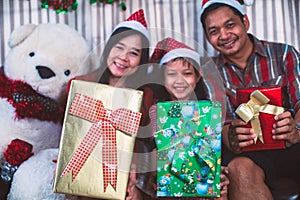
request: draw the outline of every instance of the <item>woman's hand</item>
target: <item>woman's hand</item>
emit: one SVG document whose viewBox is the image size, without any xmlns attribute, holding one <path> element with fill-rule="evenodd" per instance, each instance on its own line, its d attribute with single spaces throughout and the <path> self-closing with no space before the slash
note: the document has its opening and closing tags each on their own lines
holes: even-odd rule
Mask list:
<svg viewBox="0 0 300 200">
<path fill-rule="evenodd" d="M 126 200 L 138 200 L 142 199 L 141 193 L 137 187 L 135 185 L 137 180 L 136 173 L 136 167 L 133 163 L 131 166 L 130 175 L 127 188 L 127 193 Z"/>
</svg>

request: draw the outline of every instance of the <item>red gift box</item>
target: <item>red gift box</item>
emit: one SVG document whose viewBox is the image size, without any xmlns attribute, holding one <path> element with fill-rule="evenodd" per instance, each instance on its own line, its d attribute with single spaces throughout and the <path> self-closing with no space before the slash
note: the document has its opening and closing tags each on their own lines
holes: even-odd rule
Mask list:
<svg viewBox="0 0 300 200">
<path fill-rule="evenodd" d="M 274 114 L 269 114 L 261 112 L 260 111 L 259 116 L 260 127 L 262 131 L 263 143 L 258 139 L 257 140 L 255 144 L 248 146 L 243 148 L 242 151 L 253 151 L 262 150 L 279 149 L 283 149 L 287 146 L 285 146 L 285 141 L 283 140 L 273 140 L 272 137 L 273 133 L 272 135 L 273 124 L 275 123 Z M 243 103 L 247 103 L 250 99 L 250 94 L 256 90 L 258 90 L 270 100 L 266 103 L 274 106 L 282 106 L 282 91 L 281 87 L 255 87 L 257 88 L 237 89 L 236 94 L 236 105 L 238 106 Z M 247 127 L 251 127 L 251 123 L 249 121 L 247 125 Z"/>
</svg>

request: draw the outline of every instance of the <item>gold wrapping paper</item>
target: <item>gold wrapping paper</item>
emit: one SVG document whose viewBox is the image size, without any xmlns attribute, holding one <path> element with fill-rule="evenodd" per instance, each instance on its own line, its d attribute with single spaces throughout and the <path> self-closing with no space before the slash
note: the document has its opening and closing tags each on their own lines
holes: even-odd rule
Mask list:
<svg viewBox="0 0 300 200">
<path fill-rule="evenodd" d="M 111 199 L 124 199 L 126 195 L 126 191 L 135 139 L 135 137 L 122 132 L 116 129 L 118 170 L 117 175 L 117 185 L 116 190 L 110 185 L 106 188 L 106 192 L 104 192 L 103 181 L 102 158 L 102 138 L 99 142 L 73 182 L 72 181 L 72 172 L 62 176 L 61 175 L 64 169 L 67 165 L 71 158 L 91 126 L 91 122 L 72 115 L 68 113 L 76 92 L 93 98 L 101 100 L 105 108 L 113 110 L 120 108 L 125 108 L 136 112 L 140 111 L 143 93 L 140 91 L 131 89 L 119 88 L 97 83 L 74 80 L 71 84 L 62 132 L 59 154 L 54 183 L 53 188 L 54 192 L 58 193 L 71 194 L 81 196 L 87 196 L 96 198 Z"/>
<path fill-rule="evenodd" d="M 259 118 L 259 112 L 261 112 L 269 114 L 277 115 L 284 112 L 284 108 L 277 106 L 267 104 L 270 100 L 263 94 L 258 90 L 256 90 L 251 93 L 250 98 L 250 99 L 247 103 L 239 105 L 235 112 L 243 121 L 247 122 L 251 122 L 252 129 L 253 128 L 257 138 L 254 139 L 255 144 L 258 138 L 262 143 L 264 143 Z"/>
</svg>

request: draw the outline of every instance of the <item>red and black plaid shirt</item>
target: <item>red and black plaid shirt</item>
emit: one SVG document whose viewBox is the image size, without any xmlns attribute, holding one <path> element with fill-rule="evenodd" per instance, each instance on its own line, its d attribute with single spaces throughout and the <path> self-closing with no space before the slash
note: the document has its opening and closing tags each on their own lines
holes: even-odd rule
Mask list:
<svg viewBox="0 0 300 200">
<path fill-rule="evenodd" d="M 282 86 L 284 92 L 283 97 L 283 103 L 284 107 L 296 113 L 299 109 L 300 105 L 300 55 L 295 48 L 287 44 L 275 43 L 259 40 L 251 34 L 248 34 L 254 44 L 254 50 L 248 61 L 248 64 L 244 70 L 221 55 L 214 58 L 222 78 L 223 79 L 226 92 L 227 110 L 227 120 L 230 120 L 235 117 L 236 101 L 236 89 L 239 88 L 262 87 L 271 86 Z"/>
</svg>

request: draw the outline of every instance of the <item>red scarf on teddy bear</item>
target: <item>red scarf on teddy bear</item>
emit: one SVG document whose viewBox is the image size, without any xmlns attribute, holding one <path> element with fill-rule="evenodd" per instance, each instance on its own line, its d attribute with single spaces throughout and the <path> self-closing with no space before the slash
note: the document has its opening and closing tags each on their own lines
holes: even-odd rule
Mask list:
<svg viewBox="0 0 300 200">
<path fill-rule="evenodd" d="M 7 98 L 7 100 L 15 109 L 16 118 L 20 119 L 29 118 L 38 119 L 44 121 L 52 121 L 56 123 L 58 122 L 62 123 L 64 114 L 65 106 L 59 106 L 54 100 L 44 96 L 36 92 L 31 86 L 24 82 L 19 80 L 12 80 L 6 77 L 0 69 L 0 98 Z"/>
</svg>

